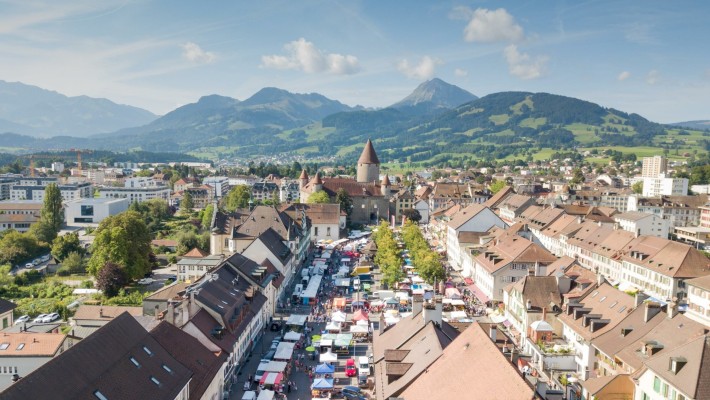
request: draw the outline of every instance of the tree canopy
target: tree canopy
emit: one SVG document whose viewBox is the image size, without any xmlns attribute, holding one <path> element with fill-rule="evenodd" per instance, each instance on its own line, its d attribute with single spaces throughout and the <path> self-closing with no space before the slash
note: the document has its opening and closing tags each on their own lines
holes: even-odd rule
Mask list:
<svg viewBox="0 0 710 400">
<path fill-rule="evenodd" d="M 391 288 L 398 282 L 402 280 L 404 276 L 402 269 L 402 259 L 394 235 L 387 222 L 383 221 L 382 222 L 373 236 L 377 249 L 374 261 L 380 267 L 383 276 L 381 280 Z"/>
<path fill-rule="evenodd" d="M 339 188 L 336 194 L 335 199 L 336 203 L 340 204 L 340 210 L 346 212 L 348 219 L 349 219 L 352 212 L 352 208 L 353 204 L 352 200 L 350 196 L 344 188 Z"/>
<path fill-rule="evenodd" d="M 238 185 L 233 187 L 227 195 L 224 200 L 224 208 L 228 211 L 234 211 L 239 208 L 247 208 L 249 205 L 249 201 L 251 197 L 251 187 L 247 185 Z"/>
<path fill-rule="evenodd" d="M 85 255 L 85 250 L 81 244 L 77 233 L 69 233 L 55 238 L 52 244 L 51 254 L 59 261 L 63 261 L 70 253 L 75 252 L 81 255 Z"/>
<path fill-rule="evenodd" d="M 181 212 L 189 214 L 190 212 L 191 214 L 193 207 L 194 209 L 194 204 L 191 193 L 189 191 L 185 191 L 183 195 L 183 197 L 180 203 Z"/>
<path fill-rule="evenodd" d="M 433 284 L 444 279 L 446 275 L 445 271 L 441 263 L 439 254 L 429 248 L 429 244 L 423 236 L 418 226 L 411 221 L 407 221 L 402 230 L 402 237 L 408 250 L 412 260 L 412 264 L 419 275 L 428 283 Z"/>
<path fill-rule="evenodd" d="M 30 231 L 39 241 L 47 243 L 52 243 L 64 222 L 64 211 L 61 193 L 57 185 L 52 183 L 45 187 L 44 196 L 44 200 L 42 208 L 40 212 L 40 217 L 39 221 L 32 225 Z"/>
<path fill-rule="evenodd" d="M 95 237 L 92 247 L 92 253 L 88 266 L 88 271 L 96 277 L 106 263 L 111 262 L 116 264 L 125 270 L 127 278 L 138 278 L 149 272 L 151 268 L 149 257 L 151 250 L 150 246 L 151 236 L 140 214 L 132 211 L 127 211 L 104 219 L 94 233 Z"/>
<path fill-rule="evenodd" d="M 321 190 L 320 190 L 313 193 L 308 197 L 307 202 L 312 204 L 315 203 L 329 203 L 330 199 L 328 195 L 325 191 Z"/>
</svg>

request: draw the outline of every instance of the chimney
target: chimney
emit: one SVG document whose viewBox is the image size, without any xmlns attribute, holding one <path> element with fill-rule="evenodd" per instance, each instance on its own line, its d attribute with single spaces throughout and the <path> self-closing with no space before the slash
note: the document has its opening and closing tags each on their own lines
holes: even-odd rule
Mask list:
<svg viewBox="0 0 710 400">
<path fill-rule="evenodd" d="M 159 320 L 160 311 L 159 310 L 159 305 L 155 305 L 154 310 L 154 316 L 155 320 Z"/>
<path fill-rule="evenodd" d="M 599 287 L 606 282 L 606 280 L 602 274 L 598 274 L 597 277 L 597 287 Z"/>
<path fill-rule="evenodd" d="M 168 301 L 167 308 L 166 316 L 165 320 L 169 323 L 174 325 L 174 304 L 170 301 Z"/>
<path fill-rule="evenodd" d="M 423 297 L 421 294 L 417 294 L 412 296 L 412 315 L 416 315 L 422 311 L 423 305 Z"/>
<path fill-rule="evenodd" d="M 99 316 L 102 318 L 104 317 L 103 310 L 103 308 L 100 308 L 99 312 Z"/>
<path fill-rule="evenodd" d="M 676 317 L 674 316 L 678 314 L 677 301 L 677 297 L 673 297 L 667 306 L 667 315 L 669 319 Z"/>
<path fill-rule="evenodd" d="M 546 321 L 547 313 L 547 308 L 545 307 L 543 307 L 542 312 L 542 321 Z"/>
<path fill-rule="evenodd" d="M 529 298 L 526 302 L 526 310 L 530 311 L 532 307 L 532 303 L 530 299 Z"/>
<path fill-rule="evenodd" d="M 199 310 L 199 306 L 197 304 L 195 300 L 195 290 L 191 291 L 189 295 L 188 311 L 188 319 L 192 318 Z"/>
<path fill-rule="evenodd" d="M 423 317 L 426 323 L 430 321 L 436 324 L 440 325 L 442 321 L 442 311 L 443 313 L 442 296 L 435 296 L 435 298 L 431 300 L 433 304 L 429 304 L 429 307 L 424 307 L 423 312 Z"/>
<path fill-rule="evenodd" d="M 491 340 L 495 343 L 497 339 L 497 325 L 493 324 L 492 324 L 489 329 L 489 336 Z"/>
<path fill-rule="evenodd" d="M 649 322 L 654 316 L 658 314 L 661 310 L 660 304 L 653 302 L 648 302 L 645 304 L 644 317 L 644 322 Z"/>
<path fill-rule="evenodd" d="M 641 292 L 637 292 L 635 296 L 634 305 L 634 307 L 637 307 L 641 305 L 645 300 L 649 298 L 649 296 Z"/>
</svg>

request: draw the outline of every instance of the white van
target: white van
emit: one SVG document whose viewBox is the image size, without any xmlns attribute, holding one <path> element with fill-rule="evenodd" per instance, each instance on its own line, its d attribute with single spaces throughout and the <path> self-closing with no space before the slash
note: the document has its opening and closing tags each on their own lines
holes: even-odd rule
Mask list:
<svg viewBox="0 0 710 400">
<path fill-rule="evenodd" d="M 294 288 L 293 295 L 294 296 L 300 296 L 300 295 L 303 291 L 303 285 L 301 284 L 296 284 Z"/>
<path fill-rule="evenodd" d="M 256 400 L 257 398 L 256 392 L 254 391 L 246 391 L 243 396 L 242 399 L 243 400 Z"/>
<path fill-rule="evenodd" d="M 365 356 L 360 356 L 362 357 L 358 357 L 358 375 L 363 375 L 368 376 L 370 375 L 369 358 Z"/>
</svg>

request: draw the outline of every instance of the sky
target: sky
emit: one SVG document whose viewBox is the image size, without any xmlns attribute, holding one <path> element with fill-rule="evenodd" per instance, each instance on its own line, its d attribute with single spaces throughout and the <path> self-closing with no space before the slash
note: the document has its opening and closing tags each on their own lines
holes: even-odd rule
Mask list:
<svg viewBox="0 0 710 400">
<path fill-rule="evenodd" d="M 264 87 L 277 87 L 295 93 L 317 93 L 351 106 L 386 107 L 404 98 L 423 82 L 436 77 L 479 96 L 505 91 L 546 92 L 579 98 L 665 123 L 710 118 L 710 1 L 485 1 L 409 0 L 405 1 L 269 0 L 253 1 L 113 0 L 0 0 L 0 80 L 26 83 L 72 96 L 87 95 L 147 109 L 161 115 L 213 93 L 245 100 Z"/>
</svg>

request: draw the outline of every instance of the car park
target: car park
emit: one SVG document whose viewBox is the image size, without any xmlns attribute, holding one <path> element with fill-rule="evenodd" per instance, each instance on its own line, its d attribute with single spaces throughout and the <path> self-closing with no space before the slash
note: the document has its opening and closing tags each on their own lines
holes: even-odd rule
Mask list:
<svg viewBox="0 0 710 400">
<path fill-rule="evenodd" d="M 41 323 L 43 319 L 48 315 L 46 314 L 40 314 L 32 321 L 35 323 Z"/>
<path fill-rule="evenodd" d="M 28 315 L 24 315 L 15 320 L 14 324 L 17 325 L 22 323 L 27 322 L 31 319 L 30 318 Z"/>
</svg>

